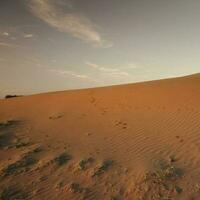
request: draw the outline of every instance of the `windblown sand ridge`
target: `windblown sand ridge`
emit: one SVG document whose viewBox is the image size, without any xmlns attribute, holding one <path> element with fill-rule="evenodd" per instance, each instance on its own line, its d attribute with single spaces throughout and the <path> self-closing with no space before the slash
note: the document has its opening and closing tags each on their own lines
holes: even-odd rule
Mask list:
<svg viewBox="0 0 200 200">
<path fill-rule="evenodd" d="M 200 86 L 200 74 L 185 77 L 110 87 L 59 92 L 35 95 L 4 100 L 0 100 L 0 190 L 2 199 L 93 199 L 97 200 L 108 199 L 131 200 L 148 199 L 200 199 Z"/>
</svg>

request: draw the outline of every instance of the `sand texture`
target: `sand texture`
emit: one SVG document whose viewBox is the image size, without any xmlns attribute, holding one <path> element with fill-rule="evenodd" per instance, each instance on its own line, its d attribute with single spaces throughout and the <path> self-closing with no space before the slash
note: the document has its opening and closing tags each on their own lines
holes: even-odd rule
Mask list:
<svg viewBox="0 0 200 200">
<path fill-rule="evenodd" d="M 59 92 L 20 97 L 10 99 L 0 100 L 0 199 L 5 200 L 23 199 L 52 200 L 77 200 L 81 199 L 94 200 L 200 200 L 200 73 L 191 76 L 133 84 L 100 88 Z"/>
</svg>

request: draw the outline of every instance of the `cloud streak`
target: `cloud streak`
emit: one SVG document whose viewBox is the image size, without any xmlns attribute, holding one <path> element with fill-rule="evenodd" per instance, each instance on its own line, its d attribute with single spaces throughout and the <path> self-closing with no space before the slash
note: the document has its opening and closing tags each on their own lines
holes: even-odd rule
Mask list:
<svg viewBox="0 0 200 200">
<path fill-rule="evenodd" d="M 9 47 L 7 48 L 12 47 L 10 48 L 22 47 L 18 45 L 5 42 L 0 42 L 0 47 Z"/>
<path fill-rule="evenodd" d="M 24 34 L 24 38 L 31 38 L 35 36 L 32 34 Z"/>
<path fill-rule="evenodd" d="M 55 69 L 51 69 L 50 71 L 56 73 L 60 75 L 66 76 L 70 76 L 75 78 L 84 79 L 89 79 L 89 77 L 87 75 L 79 74 L 76 73 L 68 70 Z"/>
<path fill-rule="evenodd" d="M 94 46 L 103 47 L 108 47 L 112 46 L 112 44 L 104 40 L 99 32 L 96 30 L 96 26 L 89 19 L 83 15 L 74 12 L 68 7 L 69 12 L 63 12 L 59 3 L 54 3 L 57 1 L 47 0 L 31 0 L 29 4 L 29 7 L 32 13 L 37 17 L 45 22 L 52 27 L 57 29 L 58 31 L 70 34 L 74 37 L 79 39 L 85 42 L 93 44 Z"/>
<path fill-rule="evenodd" d="M 118 72 L 119 70 L 120 69 L 112 68 L 102 67 L 96 64 L 90 62 L 86 62 L 85 64 L 90 67 L 93 68 L 100 70 L 98 71 L 109 72 Z"/>
<path fill-rule="evenodd" d="M 106 73 L 106 75 L 115 76 L 113 77 L 125 76 L 129 76 L 129 73 L 127 72 L 121 71 L 121 69 L 117 68 L 113 68 L 103 67 L 96 64 L 92 63 L 88 61 L 85 63 L 85 64 L 90 67 L 102 72 Z"/>
<path fill-rule="evenodd" d="M 11 35 L 7 32 L 3 32 L 2 35 L 4 36 L 8 36 Z"/>
</svg>

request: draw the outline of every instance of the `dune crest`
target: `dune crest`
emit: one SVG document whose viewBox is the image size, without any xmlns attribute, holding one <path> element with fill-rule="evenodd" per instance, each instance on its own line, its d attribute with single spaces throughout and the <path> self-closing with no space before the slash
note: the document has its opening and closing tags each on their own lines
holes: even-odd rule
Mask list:
<svg viewBox="0 0 200 200">
<path fill-rule="evenodd" d="M 200 97 L 200 73 L 191 76 L 133 84 L 90 89 L 50 93 L 0 100 L 0 199 L 64 199 L 124 200 L 179 199 L 183 200 L 194 199 L 198 200 L 200 195 Z"/>
</svg>

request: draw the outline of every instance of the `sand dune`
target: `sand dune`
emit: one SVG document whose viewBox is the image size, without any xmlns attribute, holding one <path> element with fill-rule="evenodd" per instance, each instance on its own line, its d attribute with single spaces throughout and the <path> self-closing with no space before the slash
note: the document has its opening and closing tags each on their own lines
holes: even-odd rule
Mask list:
<svg viewBox="0 0 200 200">
<path fill-rule="evenodd" d="M 11 99 L 0 100 L 0 189 L 1 199 L 54 199 L 119 200 L 151 200 L 178 199 L 185 200 L 200 199 L 200 85 L 200 73 L 191 76 L 133 84 L 100 88 L 59 92 L 20 97 Z"/>
</svg>

